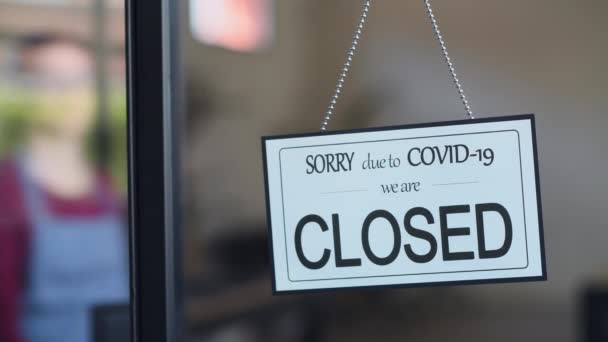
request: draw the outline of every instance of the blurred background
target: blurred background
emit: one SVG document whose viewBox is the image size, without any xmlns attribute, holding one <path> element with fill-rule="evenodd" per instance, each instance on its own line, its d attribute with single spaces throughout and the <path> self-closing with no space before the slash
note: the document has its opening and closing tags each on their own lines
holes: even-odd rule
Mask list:
<svg viewBox="0 0 608 342">
<path fill-rule="evenodd" d="M 107 330 L 117 332 L 113 341 L 128 339 L 129 272 L 126 215 L 126 192 L 127 176 L 124 12 L 122 1 L 0 1 L 0 342 L 90 342 L 112 338 L 101 329 L 109 316 L 122 317 Z"/>
<path fill-rule="evenodd" d="M 434 8 L 453 60 L 476 116 L 536 113 L 549 281 L 545 282 L 272 297 L 267 249 L 264 193 L 259 136 L 264 135 L 317 131 L 362 6 L 359 1 L 191 0 L 181 5 L 182 67 L 186 76 L 186 107 L 181 145 L 183 196 L 185 326 L 188 341 L 444 341 L 608 341 L 608 200 L 607 78 L 608 2 L 595 0 L 433 1 Z M 124 13 L 121 1 L 94 0 L 0 1 L 0 160 L 0 280 L 0 341 L 20 341 L 9 334 L 26 334 L 31 342 L 56 340 L 36 339 L 49 319 L 35 309 L 46 305 L 49 313 L 63 302 L 73 303 L 73 313 L 57 325 L 89 317 L 81 325 L 95 341 L 121 341 L 117 333 L 125 328 L 125 298 L 120 300 L 122 242 L 114 232 L 123 211 L 126 179 Z M 464 114 L 420 0 L 374 2 L 365 32 L 331 129 L 406 124 L 464 118 Z M 94 239 L 74 226 L 100 233 L 107 248 L 75 266 L 61 258 L 42 258 L 57 247 Z M 100 277 L 117 284 L 113 293 L 103 293 L 88 283 Z M 61 240 L 45 239 L 44 227 L 60 228 L 64 223 L 67 229 Z M 75 287 L 87 294 L 76 298 L 60 294 Z M 56 341 L 87 341 L 75 336 L 57 336 Z M 83 263 L 93 272 L 82 272 Z"/>
</svg>

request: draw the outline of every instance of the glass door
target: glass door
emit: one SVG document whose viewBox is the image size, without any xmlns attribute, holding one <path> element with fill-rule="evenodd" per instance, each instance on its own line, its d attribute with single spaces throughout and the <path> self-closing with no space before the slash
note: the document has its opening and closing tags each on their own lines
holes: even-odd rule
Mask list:
<svg viewBox="0 0 608 342">
<path fill-rule="evenodd" d="M 365 291 L 356 290 L 273 296 L 260 136 L 318 131 L 364 2 L 243 0 L 129 1 L 129 53 L 130 211 L 135 341 L 155 341 L 391 341 L 606 341 L 607 295 L 605 242 L 608 238 L 605 227 L 608 159 L 604 157 L 606 114 L 604 46 L 606 5 L 599 2 L 512 1 L 508 2 L 432 1 L 476 118 L 536 112 L 547 255 L 548 281 L 538 282 Z M 427 17 L 424 2 L 389 1 L 374 3 L 330 130 L 456 120 L 463 114 Z"/>
</svg>

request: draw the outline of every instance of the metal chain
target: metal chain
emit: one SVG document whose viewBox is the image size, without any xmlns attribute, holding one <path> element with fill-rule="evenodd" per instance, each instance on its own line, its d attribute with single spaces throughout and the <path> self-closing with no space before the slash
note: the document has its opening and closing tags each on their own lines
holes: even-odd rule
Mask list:
<svg viewBox="0 0 608 342">
<path fill-rule="evenodd" d="M 434 32 L 437 39 L 439 43 L 446 63 L 448 67 L 452 77 L 454 83 L 458 91 L 461 100 L 465 108 L 467 115 L 469 119 L 474 119 L 472 111 L 465 95 L 462 87 L 458 77 L 455 71 L 455 69 L 447 50 L 443 37 L 439 28 L 436 18 L 434 14 L 429 0 L 424 0 L 425 5 L 427 13 L 433 27 Z"/>
<path fill-rule="evenodd" d="M 347 53 L 347 58 L 339 75 L 337 84 L 329 105 L 323 119 L 320 127 L 321 131 L 326 131 L 328 125 L 334 113 L 335 107 L 343 89 L 345 81 L 351 67 L 354 55 L 359 45 L 359 42 L 363 32 L 364 25 L 366 22 L 372 0 L 365 0 L 364 7 L 357 26 L 355 32 L 351 45 Z M 443 55 L 452 77 L 454 83 L 458 91 L 461 100 L 464 105 L 468 118 L 475 119 L 458 77 L 453 64 L 449 56 L 446 45 L 440 30 L 429 0 L 424 0 L 427 13 L 430 20 L 436 37 L 440 45 Z"/>
<path fill-rule="evenodd" d="M 326 131 L 328 124 L 331 119 L 338 99 L 342 91 L 344 84 L 352 63 L 353 57 L 357 49 L 369 11 L 371 4 L 371 0 L 365 0 L 364 7 L 357 26 L 355 32 L 351 45 L 347 53 L 346 61 L 344 63 L 338 79 L 337 85 L 320 127 L 321 131 Z"/>
</svg>

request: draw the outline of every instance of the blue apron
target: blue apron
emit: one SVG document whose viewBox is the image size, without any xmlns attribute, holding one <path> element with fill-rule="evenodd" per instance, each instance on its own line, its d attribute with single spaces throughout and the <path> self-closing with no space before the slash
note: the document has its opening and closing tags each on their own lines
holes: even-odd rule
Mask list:
<svg viewBox="0 0 608 342">
<path fill-rule="evenodd" d="M 21 175 L 24 197 L 32 228 L 29 267 L 23 306 L 23 333 L 26 342 L 89 342 L 93 341 L 92 330 L 92 307 L 102 304 L 126 303 L 129 298 L 127 236 L 117 210 L 96 217 L 56 217 L 50 212 L 40 188 L 35 185 L 22 167 Z M 110 195 L 98 188 L 99 200 L 111 204 Z"/>
</svg>

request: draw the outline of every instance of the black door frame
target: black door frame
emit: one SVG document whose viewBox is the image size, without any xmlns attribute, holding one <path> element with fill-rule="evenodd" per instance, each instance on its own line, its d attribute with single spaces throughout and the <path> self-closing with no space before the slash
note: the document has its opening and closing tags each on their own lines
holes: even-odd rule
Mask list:
<svg viewBox="0 0 608 342">
<path fill-rule="evenodd" d="M 179 121 L 181 85 L 180 70 L 177 66 L 179 46 L 178 7 L 179 1 L 165 0 L 126 0 L 127 71 L 129 158 L 129 215 L 130 241 L 132 342 L 176 342 L 182 340 L 182 301 L 180 297 L 181 255 L 177 246 L 181 246 L 178 181 L 179 163 L 177 144 Z"/>
</svg>

